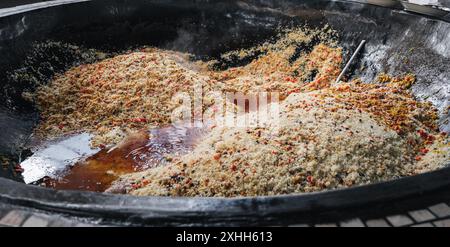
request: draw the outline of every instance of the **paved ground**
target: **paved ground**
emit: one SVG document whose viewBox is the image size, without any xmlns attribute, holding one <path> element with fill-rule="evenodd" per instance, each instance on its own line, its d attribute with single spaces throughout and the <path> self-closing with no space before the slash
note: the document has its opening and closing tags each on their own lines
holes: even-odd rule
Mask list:
<svg viewBox="0 0 450 247">
<path fill-rule="evenodd" d="M 6 204 L 0 204 L 0 227 L 20 227 L 18 226 L 27 227 L 90 227 L 97 225 L 89 219 L 84 219 L 52 214 L 27 208 L 13 206 Z"/>
</svg>

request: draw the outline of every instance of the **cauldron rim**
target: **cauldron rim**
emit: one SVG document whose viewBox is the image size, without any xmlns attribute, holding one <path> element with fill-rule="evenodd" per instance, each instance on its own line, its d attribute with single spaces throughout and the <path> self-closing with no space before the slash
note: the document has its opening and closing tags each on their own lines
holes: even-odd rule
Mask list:
<svg viewBox="0 0 450 247">
<path fill-rule="evenodd" d="M 125 220 L 127 224 L 136 225 L 148 224 L 157 225 L 217 225 L 258 225 L 262 222 L 279 222 L 288 215 L 294 221 L 297 217 L 303 217 L 307 214 L 315 215 L 327 210 L 345 209 L 364 206 L 376 202 L 387 202 L 394 199 L 415 196 L 450 185 L 450 167 L 426 173 L 394 180 L 340 189 L 308 193 L 270 196 L 228 198 L 176 197 L 156 197 L 152 196 L 142 197 L 78 191 L 60 191 L 28 185 L 0 177 L 0 202 L 59 213 L 96 218 L 111 222 L 118 220 Z M 8 12 L 0 14 L 1 18 L 49 7 L 87 2 L 92 0 L 59 0 L 45 3 L 26 5 L 13 8 Z M 341 0 L 329 0 L 339 2 L 350 2 Z"/>
<path fill-rule="evenodd" d="M 151 196 L 141 197 L 129 195 L 118 195 L 102 193 L 78 191 L 64 191 L 27 185 L 0 177 L 0 202 L 58 213 L 100 219 L 106 222 L 120 222 L 132 225 L 179 226 L 188 225 L 192 226 L 201 225 L 223 226 L 236 225 L 259 225 L 263 222 L 267 224 L 280 222 L 287 223 L 297 220 L 310 220 L 324 212 L 331 211 L 331 215 L 341 210 L 349 210 L 374 204 L 378 204 L 422 195 L 449 185 L 450 167 L 414 176 L 377 183 L 346 188 L 309 193 L 267 196 L 227 198 L 215 197 L 161 197 Z"/>
</svg>

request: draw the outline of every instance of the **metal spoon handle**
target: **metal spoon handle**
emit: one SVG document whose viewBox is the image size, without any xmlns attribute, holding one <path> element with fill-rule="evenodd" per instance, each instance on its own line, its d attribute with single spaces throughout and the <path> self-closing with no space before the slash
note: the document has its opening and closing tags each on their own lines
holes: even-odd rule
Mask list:
<svg viewBox="0 0 450 247">
<path fill-rule="evenodd" d="M 335 82 L 336 84 L 340 82 L 341 79 L 348 69 L 350 65 L 351 65 L 353 61 L 356 57 L 357 55 L 363 47 L 366 42 L 366 40 L 362 40 L 361 42 L 354 53 L 353 54 L 349 61 L 347 63 L 342 71 L 338 77 Z"/>
</svg>

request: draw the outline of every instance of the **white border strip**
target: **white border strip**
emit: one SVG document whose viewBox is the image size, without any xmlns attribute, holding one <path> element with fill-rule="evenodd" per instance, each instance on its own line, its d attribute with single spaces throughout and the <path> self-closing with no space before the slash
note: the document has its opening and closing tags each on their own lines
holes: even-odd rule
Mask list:
<svg viewBox="0 0 450 247">
<path fill-rule="evenodd" d="M 15 7 L 0 9 L 0 17 L 4 17 L 13 15 L 30 11 L 40 9 L 56 6 L 69 4 L 83 2 L 87 2 L 92 0 L 54 0 L 52 1 L 42 2 L 38 3 L 23 5 Z"/>
</svg>

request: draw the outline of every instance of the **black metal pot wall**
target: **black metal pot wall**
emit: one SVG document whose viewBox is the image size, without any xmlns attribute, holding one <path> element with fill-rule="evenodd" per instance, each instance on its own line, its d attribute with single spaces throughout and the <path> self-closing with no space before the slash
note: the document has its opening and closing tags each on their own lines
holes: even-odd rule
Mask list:
<svg viewBox="0 0 450 247">
<path fill-rule="evenodd" d="M 343 1 L 304 0 L 217 1 L 100 0 L 66 4 L 51 3 L 52 7 L 38 9 L 20 8 L 0 18 L 0 97 L 5 100 L 0 101 L 0 153 L 17 158 L 38 117 L 35 107 L 21 99 L 22 92 L 36 86 L 11 79 L 10 73 L 25 66 L 48 69 L 40 74 L 45 78 L 83 61 L 80 57 L 62 52 L 54 52 L 49 56 L 42 55 L 31 66 L 27 61 L 34 42 L 59 41 L 84 47 L 114 52 L 141 45 L 150 45 L 193 53 L 199 58 L 217 57 L 221 53 L 232 49 L 252 46 L 275 35 L 278 27 L 300 25 L 321 26 L 327 23 L 341 34 L 339 38 L 347 56 L 362 39 L 368 40 L 364 53 L 350 75 L 369 81 L 379 72 L 398 73 L 407 72 L 417 74 L 418 82 L 412 89 L 418 97 L 432 101 L 441 111 L 441 129 L 449 131 L 448 101 L 450 76 L 450 23 L 385 8 Z M 133 224 L 174 225 L 186 224 L 197 225 L 245 224 L 250 225 L 280 223 L 286 224 L 306 215 L 311 218 L 325 210 L 333 210 L 364 205 L 368 203 L 423 193 L 450 184 L 450 168 L 431 173 L 384 183 L 342 190 L 300 195 L 235 199 L 181 198 L 141 198 L 81 192 L 56 191 L 28 186 L 5 179 L 0 179 L 0 201 L 74 214 L 128 221 Z"/>
</svg>

